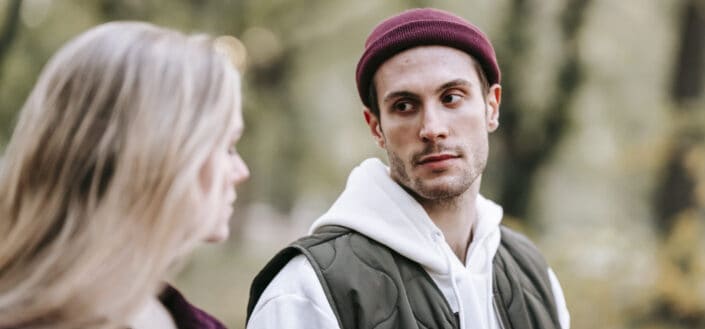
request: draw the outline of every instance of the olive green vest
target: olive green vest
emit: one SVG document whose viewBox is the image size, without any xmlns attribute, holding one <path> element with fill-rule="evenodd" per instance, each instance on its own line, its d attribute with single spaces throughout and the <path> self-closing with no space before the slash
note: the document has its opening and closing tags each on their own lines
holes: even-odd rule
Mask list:
<svg viewBox="0 0 705 329">
<path fill-rule="evenodd" d="M 444 296 L 425 270 L 418 264 L 357 232 L 338 226 L 324 226 L 312 235 L 299 239 L 276 255 L 257 276 L 252 283 L 247 313 L 248 320 L 261 294 L 281 269 L 294 257 L 299 254 L 305 255 L 316 273 L 325 293 L 342 329 L 375 328 L 432 329 L 459 328 L 458 317 L 452 311 Z M 507 329 L 560 329 L 555 303 L 547 271 L 547 264 L 535 246 L 525 237 L 503 226 L 501 230 L 501 243 L 493 261 L 493 279 L 494 301 L 501 327 Z M 474 328 L 472 319 L 465 319 L 469 328 Z"/>
</svg>

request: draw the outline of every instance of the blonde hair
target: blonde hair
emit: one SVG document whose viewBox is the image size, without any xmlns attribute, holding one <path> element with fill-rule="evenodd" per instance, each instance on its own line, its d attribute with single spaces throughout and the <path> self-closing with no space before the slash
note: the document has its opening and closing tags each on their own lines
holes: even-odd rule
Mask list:
<svg viewBox="0 0 705 329">
<path fill-rule="evenodd" d="M 200 173 L 211 151 L 221 143 L 240 106 L 239 75 L 228 58 L 215 49 L 213 40 L 205 36 L 187 36 L 171 30 L 137 22 L 112 22 L 92 28 L 69 42 L 56 53 L 44 69 L 20 113 L 19 119 L 0 166 L 0 328 L 104 328 L 123 327 L 143 301 L 156 293 L 174 261 L 201 240 L 212 227 L 207 204 L 216 198 L 203 190 Z"/>
</svg>

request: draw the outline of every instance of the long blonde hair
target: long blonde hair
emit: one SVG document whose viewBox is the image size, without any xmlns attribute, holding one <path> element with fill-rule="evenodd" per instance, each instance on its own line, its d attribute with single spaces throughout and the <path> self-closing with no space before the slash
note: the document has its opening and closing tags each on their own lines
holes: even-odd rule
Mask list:
<svg viewBox="0 0 705 329">
<path fill-rule="evenodd" d="M 240 106 L 239 75 L 226 57 L 214 49 L 214 40 L 205 36 L 187 36 L 175 31 L 138 22 L 112 22 L 90 29 L 64 45 L 46 65 L 21 111 L 17 124 L 0 165 L 0 328 L 121 328 L 144 300 L 155 294 L 174 260 L 191 249 L 211 228 L 206 204 L 214 199 L 201 188 L 200 172 L 210 153 L 221 141 Z"/>
</svg>

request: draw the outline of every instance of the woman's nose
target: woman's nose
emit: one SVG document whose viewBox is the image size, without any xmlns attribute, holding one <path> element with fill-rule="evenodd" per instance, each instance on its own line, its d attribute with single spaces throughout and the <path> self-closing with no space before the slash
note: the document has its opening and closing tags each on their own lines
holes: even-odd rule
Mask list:
<svg viewBox="0 0 705 329">
<path fill-rule="evenodd" d="M 249 168 L 239 154 L 235 157 L 234 161 L 232 175 L 233 180 L 233 184 L 237 185 L 245 181 L 249 178 L 250 174 Z"/>
</svg>

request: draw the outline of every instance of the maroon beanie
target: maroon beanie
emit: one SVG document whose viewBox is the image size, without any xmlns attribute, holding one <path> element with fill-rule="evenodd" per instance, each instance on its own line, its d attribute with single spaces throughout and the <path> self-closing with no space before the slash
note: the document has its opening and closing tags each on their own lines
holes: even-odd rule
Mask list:
<svg viewBox="0 0 705 329">
<path fill-rule="evenodd" d="M 490 85 L 500 82 L 500 72 L 493 47 L 486 35 L 475 26 L 464 19 L 445 11 L 428 8 L 408 10 L 382 21 L 372 32 L 367 39 L 365 45 L 365 50 L 357 65 L 356 76 L 358 92 L 364 105 L 369 107 L 369 88 L 376 71 L 384 62 L 402 51 L 419 46 L 428 45 L 440 45 L 455 48 L 466 52 L 476 59 L 483 69 Z"/>
</svg>

